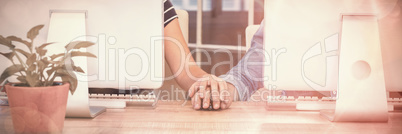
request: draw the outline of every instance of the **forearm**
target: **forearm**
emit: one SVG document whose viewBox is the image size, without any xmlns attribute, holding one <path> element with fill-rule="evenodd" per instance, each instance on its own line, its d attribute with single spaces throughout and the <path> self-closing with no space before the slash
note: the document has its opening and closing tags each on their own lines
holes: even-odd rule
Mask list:
<svg viewBox="0 0 402 134">
<path fill-rule="evenodd" d="M 186 42 L 183 37 L 179 24 L 178 19 L 175 19 L 167 25 L 164 32 L 166 40 L 164 41 L 165 45 L 165 58 L 173 74 L 175 79 L 182 89 L 188 90 L 195 81 L 203 76 L 207 74 L 207 73 L 197 66 L 191 54 Z"/>
<path fill-rule="evenodd" d="M 237 90 L 240 100 L 244 101 L 248 99 L 251 95 L 253 93 L 258 89 L 263 87 L 263 72 L 264 62 L 263 35 L 263 24 L 261 26 L 254 36 L 252 40 L 250 48 L 245 55 L 237 65 L 224 75 L 220 76 L 220 77 L 233 85 Z"/>
<path fill-rule="evenodd" d="M 203 76 L 208 74 L 196 65 L 190 65 L 192 66 L 188 66 L 187 65 L 188 69 L 183 69 L 183 70 L 175 79 L 180 86 L 184 90 L 188 90 L 192 85 L 195 82 L 200 78 L 204 77 Z"/>
<path fill-rule="evenodd" d="M 245 101 L 258 89 L 263 87 L 263 65 L 262 65 L 264 57 L 262 54 L 254 53 L 256 54 L 251 55 L 247 55 L 233 68 L 230 71 L 224 75 L 223 75 L 219 77 L 223 79 L 227 82 L 232 84 L 237 90 L 239 99 L 243 101 Z M 254 65 L 250 65 L 250 63 L 262 63 L 260 64 Z"/>
</svg>

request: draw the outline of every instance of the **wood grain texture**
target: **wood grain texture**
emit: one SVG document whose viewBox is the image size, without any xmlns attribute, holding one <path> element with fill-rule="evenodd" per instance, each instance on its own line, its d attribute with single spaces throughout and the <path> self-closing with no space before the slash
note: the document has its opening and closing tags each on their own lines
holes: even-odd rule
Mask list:
<svg viewBox="0 0 402 134">
<path fill-rule="evenodd" d="M 319 111 L 266 111 L 264 103 L 258 102 L 234 102 L 230 109 L 219 111 L 213 111 L 193 110 L 191 106 L 190 102 L 172 101 L 170 102 L 160 102 L 156 108 L 142 107 L 128 107 L 124 109 L 109 109 L 104 113 L 93 119 L 79 118 L 66 118 L 64 125 L 63 133 L 69 134 L 82 133 L 212 133 L 265 133 L 269 132 L 274 133 L 394 133 L 396 134 L 402 132 L 402 112 L 389 112 L 389 121 L 386 123 L 333 123 L 320 116 Z M 12 124 L 9 107 L 5 106 L 0 106 L 0 133 L 13 133 Z"/>
</svg>

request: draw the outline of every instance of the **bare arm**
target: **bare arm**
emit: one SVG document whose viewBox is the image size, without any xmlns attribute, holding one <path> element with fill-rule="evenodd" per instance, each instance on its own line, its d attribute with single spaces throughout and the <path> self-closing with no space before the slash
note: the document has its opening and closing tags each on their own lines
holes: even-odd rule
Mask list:
<svg viewBox="0 0 402 134">
<path fill-rule="evenodd" d="M 179 74 L 174 78 L 183 89 L 188 90 L 191 86 L 197 79 L 195 78 L 200 78 L 205 75 L 207 75 L 207 73 L 197 66 L 191 54 L 187 44 L 184 39 L 179 24 L 177 17 L 164 28 L 164 35 L 170 39 L 165 40 L 165 47 L 164 45 L 165 53 L 165 58 L 173 74 Z"/>
<path fill-rule="evenodd" d="M 236 100 L 237 95 L 237 91 L 232 84 L 226 84 L 226 82 L 219 78 L 215 76 L 211 75 L 207 73 L 197 66 L 190 52 L 182 34 L 177 17 L 165 27 L 164 32 L 166 38 L 165 41 L 165 57 L 168 64 L 174 74 L 179 74 L 174 78 L 182 88 L 186 90 L 190 89 L 190 93 L 193 101 L 193 106 L 197 109 L 201 109 L 201 106 L 207 107 L 209 106 L 210 96 L 205 94 L 213 93 L 211 98 L 214 102 L 214 108 L 217 109 L 221 108 L 225 109 L 229 107 L 234 99 Z M 201 97 L 197 95 L 197 99 L 193 96 L 196 92 L 200 92 Z M 201 105 L 202 101 L 207 105 Z M 196 107 L 195 104 L 199 104 Z"/>
</svg>

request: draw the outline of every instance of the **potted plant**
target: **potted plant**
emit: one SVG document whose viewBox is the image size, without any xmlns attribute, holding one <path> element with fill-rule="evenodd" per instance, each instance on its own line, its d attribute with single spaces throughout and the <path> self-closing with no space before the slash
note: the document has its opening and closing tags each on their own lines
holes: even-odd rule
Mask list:
<svg viewBox="0 0 402 134">
<path fill-rule="evenodd" d="M 10 49 L 0 55 L 2 55 L 11 61 L 13 65 L 5 69 L 0 76 L 0 83 L 4 83 L 9 102 L 14 129 L 16 133 L 61 133 L 63 128 L 67 101 L 68 91 L 74 94 L 77 86 L 77 80 L 74 72 L 85 72 L 79 67 L 74 65 L 72 58 L 78 56 L 97 57 L 89 52 L 83 52 L 78 49 L 85 48 L 95 44 L 87 41 L 77 41 L 69 43 L 65 47 L 65 53 L 56 54 L 48 56 L 46 54 L 47 52 L 46 47 L 55 43 L 45 43 L 35 48 L 33 41 L 45 25 L 38 25 L 29 30 L 27 37 L 30 41 L 24 40 L 15 36 L 4 37 L 0 35 L 0 44 Z M 14 77 L 19 82 L 8 82 L 8 77 Z M 61 81 L 56 81 L 58 77 L 61 78 Z"/>
</svg>

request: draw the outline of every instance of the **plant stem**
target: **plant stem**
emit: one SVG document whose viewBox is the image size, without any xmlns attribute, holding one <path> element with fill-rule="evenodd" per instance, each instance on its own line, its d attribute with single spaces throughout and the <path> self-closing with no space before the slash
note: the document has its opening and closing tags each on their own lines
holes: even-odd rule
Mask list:
<svg viewBox="0 0 402 134">
<path fill-rule="evenodd" d="M 48 77 L 46 78 L 46 83 L 49 83 L 50 81 L 49 81 L 49 78 L 52 76 L 52 74 L 48 74 Z M 51 68 L 54 68 L 55 67 L 53 63 L 52 64 Z M 53 74 L 54 74 L 54 73 Z"/>
<path fill-rule="evenodd" d="M 30 44 L 30 48 L 29 49 L 32 54 L 33 50 L 33 40 L 31 40 Z"/>
<path fill-rule="evenodd" d="M 56 77 L 55 73 L 56 74 L 55 72 L 54 74 L 50 81 L 49 82 L 50 84 L 53 83 L 53 82 Z"/>
<path fill-rule="evenodd" d="M 24 68 L 28 68 L 26 64 L 24 64 L 26 63 L 22 61 L 22 60 L 15 51 L 14 49 L 13 52 L 14 53 L 18 60 L 21 64 L 22 66 L 23 64 Z"/>
<path fill-rule="evenodd" d="M 14 64 L 12 65 L 16 65 L 14 61 L 12 59 L 11 62 Z M 20 70 L 19 71 L 19 73 L 22 75 L 20 76 L 24 76 Z M 14 51 L 14 53 L 15 53 L 15 52 Z"/>
</svg>

